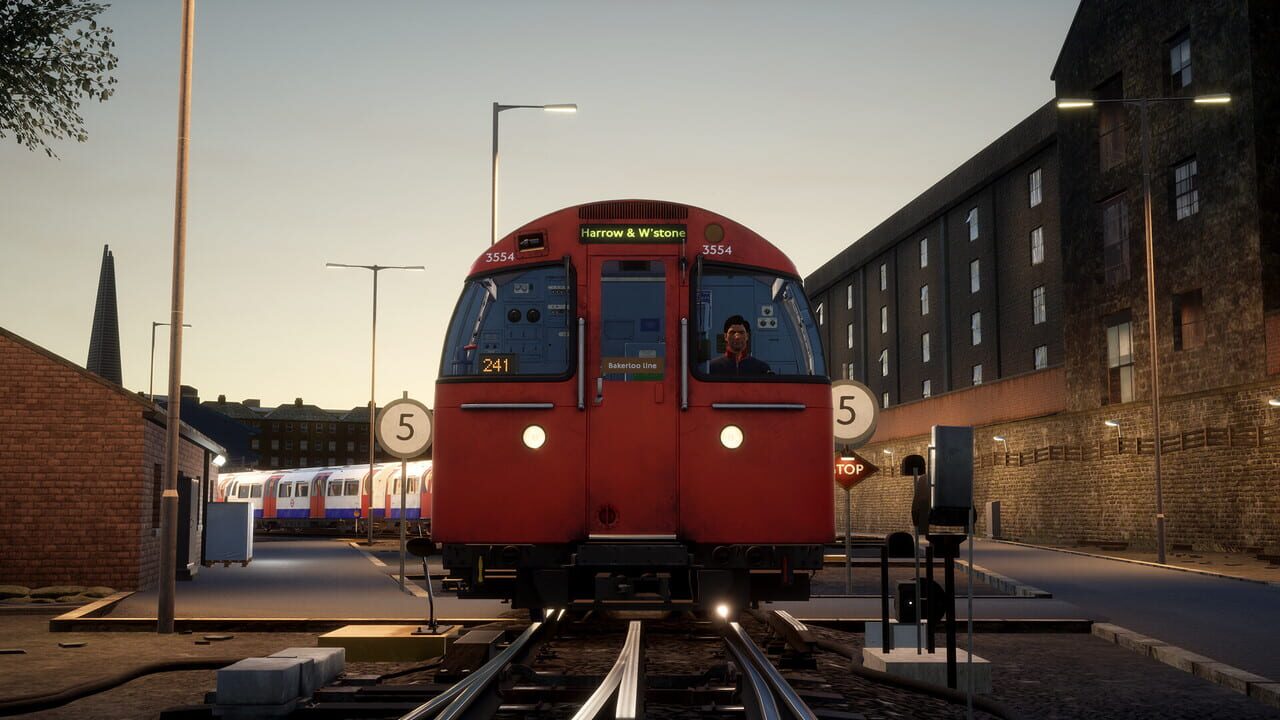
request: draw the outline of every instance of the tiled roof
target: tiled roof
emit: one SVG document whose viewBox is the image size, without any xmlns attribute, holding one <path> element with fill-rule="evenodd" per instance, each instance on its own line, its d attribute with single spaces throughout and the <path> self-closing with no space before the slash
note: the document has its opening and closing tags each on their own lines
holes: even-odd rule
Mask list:
<svg viewBox="0 0 1280 720">
<path fill-rule="evenodd" d="M 265 412 L 256 410 L 238 402 L 229 402 L 203 401 L 200 406 L 237 420 L 258 420 L 264 418 Z"/>
<path fill-rule="evenodd" d="M 298 421 L 335 422 L 341 418 L 314 405 L 290 403 L 281 405 L 270 411 L 264 418 L 276 421 Z"/>
</svg>

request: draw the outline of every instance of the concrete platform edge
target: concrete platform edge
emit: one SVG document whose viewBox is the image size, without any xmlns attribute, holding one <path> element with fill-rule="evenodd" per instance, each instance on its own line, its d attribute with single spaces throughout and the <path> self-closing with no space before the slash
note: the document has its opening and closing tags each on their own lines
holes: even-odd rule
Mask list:
<svg viewBox="0 0 1280 720">
<path fill-rule="evenodd" d="M 1106 555 L 1081 551 L 996 538 L 982 538 L 987 541 L 1062 553 L 1109 560 L 1214 577 L 1276 587 L 1280 587 L 1280 582 L 1276 582 L 1244 577 L 1188 567 Z"/>
<path fill-rule="evenodd" d="M 398 625 L 427 622 L 424 619 L 398 617 L 394 618 L 175 618 L 175 632 L 279 632 L 300 633 L 327 632 L 349 625 Z M 147 632 L 156 630 L 156 618 L 137 617 L 125 618 L 96 617 L 92 618 L 66 619 L 60 618 L 50 619 L 50 632 Z M 498 622 L 509 622 L 511 618 L 438 618 L 439 623 L 470 627 Z"/>
<path fill-rule="evenodd" d="M 1089 633 L 1093 624 L 1092 620 L 1075 618 L 1013 618 L 1009 619 L 974 619 L 973 624 L 975 633 Z M 796 619 L 805 624 L 856 633 L 865 633 L 865 624 L 870 623 L 881 623 L 881 618 L 802 617 Z M 938 637 L 944 632 L 945 623 L 941 623 L 938 630 Z M 963 622 L 959 627 L 963 630 Z"/>
<path fill-rule="evenodd" d="M 1280 708 L 1280 684 L 1275 681 L 1226 664 L 1110 623 L 1094 623 L 1091 632 L 1096 637 L 1113 643 L 1147 657 L 1244 695 L 1271 707 Z"/>
</svg>

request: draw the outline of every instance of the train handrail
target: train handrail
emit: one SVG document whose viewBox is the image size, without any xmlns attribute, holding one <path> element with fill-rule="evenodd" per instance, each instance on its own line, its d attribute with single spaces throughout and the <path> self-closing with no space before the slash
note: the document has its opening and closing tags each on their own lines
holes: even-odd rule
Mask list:
<svg viewBox="0 0 1280 720">
<path fill-rule="evenodd" d="M 464 403 L 459 406 L 463 410 L 500 410 L 515 409 L 538 410 L 547 410 L 554 409 L 554 403 L 548 402 L 528 402 L 526 403 Z"/>
<path fill-rule="evenodd" d="M 585 317 L 578 317 L 577 369 L 577 406 L 579 410 L 585 410 Z"/>
<path fill-rule="evenodd" d="M 807 405 L 803 403 L 712 403 L 711 408 L 718 410 L 784 410 L 797 411 L 806 409 Z"/>
<path fill-rule="evenodd" d="M 680 340 L 681 364 L 681 410 L 687 410 L 689 403 L 689 388 L 688 349 L 688 318 L 681 318 Z"/>
</svg>

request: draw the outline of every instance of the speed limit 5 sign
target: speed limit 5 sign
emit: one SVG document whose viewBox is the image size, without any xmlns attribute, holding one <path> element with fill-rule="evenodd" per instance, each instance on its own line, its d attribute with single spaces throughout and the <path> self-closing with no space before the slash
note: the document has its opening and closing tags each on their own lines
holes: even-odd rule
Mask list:
<svg viewBox="0 0 1280 720">
<path fill-rule="evenodd" d="M 840 380 L 832 383 L 833 432 L 835 440 L 839 443 L 853 447 L 858 447 L 866 443 L 874 434 L 878 418 L 878 406 L 871 390 L 863 384 L 853 380 Z"/>
<path fill-rule="evenodd" d="M 379 413 L 376 419 L 376 434 L 379 445 L 389 453 L 397 458 L 406 459 L 418 456 L 430 447 L 433 437 L 433 418 L 430 410 L 420 402 L 404 397 L 388 403 Z"/>
</svg>

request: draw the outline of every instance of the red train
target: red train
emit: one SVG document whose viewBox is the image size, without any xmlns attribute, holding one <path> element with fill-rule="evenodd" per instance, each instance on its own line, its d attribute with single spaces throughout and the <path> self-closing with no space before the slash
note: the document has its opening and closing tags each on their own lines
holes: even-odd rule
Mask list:
<svg viewBox="0 0 1280 720">
<path fill-rule="evenodd" d="M 471 269 L 449 327 L 436 390 L 434 539 L 443 544 L 445 566 L 462 581 L 462 597 L 511 598 L 514 606 L 536 613 L 545 608 L 704 609 L 724 602 L 737 609 L 762 600 L 808 598 L 810 572 L 821 568 L 823 544 L 833 538 L 831 399 L 817 327 L 795 268 L 782 251 L 734 220 L 689 205 L 623 199 L 565 208 L 527 224 L 484 251 Z"/>
</svg>

